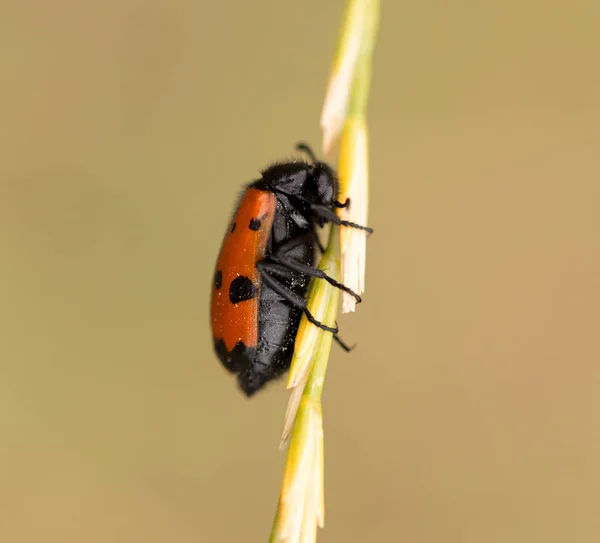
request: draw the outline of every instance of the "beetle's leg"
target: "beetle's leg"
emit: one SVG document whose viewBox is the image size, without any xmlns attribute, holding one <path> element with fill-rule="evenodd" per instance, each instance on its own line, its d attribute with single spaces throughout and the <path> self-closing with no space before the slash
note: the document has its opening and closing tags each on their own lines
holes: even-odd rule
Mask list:
<svg viewBox="0 0 600 543">
<path fill-rule="evenodd" d="M 317 245 L 322 255 L 323 254 L 325 253 L 325 248 L 322 244 L 320 240 L 316 231 L 315 229 L 314 234 L 314 238 Z"/>
<path fill-rule="evenodd" d="M 334 224 L 353 228 L 365 231 L 369 233 L 373 233 L 373 229 L 369 227 L 364 226 L 348 221 L 343 220 L 338 217 L 332 210 L 325 206 L 317 204 L 311 204 L 310 209 L 316 214 L 322 217 L 329 222 Z"/>
<path fill-rule="evenodd" d="M 324 330 L 337 334 L 339 330 L 337 326 L 334 328 L 328 326 L 315 319 L 306 306 L 306 300 L 301 296 L 295 293 L 269 274 L 272 273 L 282 275 L 286 266 L 279 266 L 275 263 L 264 260 L 257 263 L 257 267 L 265 284 L 267 285 L 280 295 L 292 305 L 301 309 L 304 313 L 309 321 L 316 326 Z"/>
<path fill-rule="evenodd" d="M 336 333 L 333 337 L 333 338 L 344 351 L 349 352 L 355 348 L 355 344 L 351 347 L 350 347 L 341 340 L 337 334 Z"/>
<path fill-rule="evenodd" d="M 350 205 L 350 200 L 348 197 L 343 204 L 337 200 L 333 200 L 335 201 L 333 203 L 336 208 L 348 208 Z"/>
<path fill-rule="evenodd" d="M 361 297 L 351 289 L 340 283 L 328 275 L 322 270 L 307 265 L 287 255 L 292 249 L 306 241 L 306 236 L 300 236 L 281 245 L 275 250 L 274 256 L 280 263 L 294 271 L 313 277 L 324 279 L 333 286 L 351 295 L 355 298 L 358 304 L 362 301 Z M 313 236 L 309 232 L 308 236 Z"/>
</svg>

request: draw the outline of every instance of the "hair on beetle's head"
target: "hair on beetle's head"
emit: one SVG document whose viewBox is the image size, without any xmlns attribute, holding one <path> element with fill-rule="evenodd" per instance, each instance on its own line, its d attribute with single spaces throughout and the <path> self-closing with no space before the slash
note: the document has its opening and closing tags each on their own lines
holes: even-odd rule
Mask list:
<svg viewBox="0 0 600 543">
<path fill-rule="evenodd" d="M 316 205 L 325 206 L 331 208 L 335 203 L 338 191 L 338 182 L 336 173 L 327 163 L 318 160 L 310 147 L 305 144 L 300 143 L 296 147 L 307 154 L 311 162 L 299 161 L 282 162 L 273 164 L 262 172 L 262 182 L 268 190 L 299 200 L 305 206 Z"/>
<path fill-rule="evenodd" d="M 317 159 L 315 154 L 310 146 L 303 142 L 296 144 L 296 149 L 303 152 L 308 155 L 313 164 L 313 169 L 307 184 L 309 199 L 312 203 L 329 206 L 333 204 L 337 195 L 337 177 L 332 168 L 324 162 Z"/>
<path fill-rule="evenodd" d="M 308 178 L 313 167 L 305 162 L 287 162 L 283 163 L 278 163 L 271 166 L 262 172 L 262 182 L 270 189 L 276 192 L 288 195 L 301 197 Z"/>
<path fill-rule="evenodd" d="M 331 206 L 336 198 L 337 190 L 337 178 L 331 167 L 322 161 L 311 164 L 304 162 L 289 162 L 274 165 L 262 172 L 262 182 L 271 190 L 275 192 L 298 198 L 307 203 Z"/>
<path fill-rule="evenodd" d="M 336 197 L 337 189 L 337 178 L 332 168 L 323 162 L 318 162 L 313 165 L 313 170 L 307 181 L 307 194 L 309 195 L 311 203 L 313 203 L 330 207 L 333 203 Z"/>
</svg>

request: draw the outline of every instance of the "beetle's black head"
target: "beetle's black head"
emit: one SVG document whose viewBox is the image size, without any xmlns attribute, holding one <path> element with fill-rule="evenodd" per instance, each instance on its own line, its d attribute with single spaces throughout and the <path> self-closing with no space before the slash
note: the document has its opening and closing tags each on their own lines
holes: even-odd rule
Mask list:
<svg viewBox="0 0 600 543">
<path fill-rule="evenodd" d="M 333 170 L 325 162 L 317 162 L 310 164 L 303 162 L 290 162 L 273 165 L 262 173 L 262 182 L 270 189 L 277 193 L 281 193 L 298 199 L 307 204 L 317 204 L 332 207 L 337 191 L 337 179 Z"/>
</svg>

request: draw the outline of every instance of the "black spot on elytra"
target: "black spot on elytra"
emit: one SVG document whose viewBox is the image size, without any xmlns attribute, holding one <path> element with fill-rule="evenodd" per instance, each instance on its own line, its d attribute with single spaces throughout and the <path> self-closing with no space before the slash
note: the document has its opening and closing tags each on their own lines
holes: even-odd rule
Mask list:
<svg viewBox="0 0 600 543">
<path fill-rule="evenodd" d="M 232 350 L 228 352 L 223 339 L 215 339 L 214 344 L 215 350 L 219 358 L 223 364 L 229 371 L 237 373 L 246 368 L 248 360 L 253 360 L 256 356 L 256 347 L 246 347 L 243 342 L 238 341 Z"/>
<path fill-rule="evenodd" d="M 219 270 L 215 272 L 214 282 L 216 289 L 220 289 L 222 285 L 222 272 L 223 271 Z"/>
<path fill-rule="evenodd" d="M 261 225 L 261 220 L 259 219 L 251 219 L 249 225 L 250 230 L 257 231 L 260 229 Z"/>
<path fill-rule="evenodd" d="M 233 233 L 235 231 L 236 227 L 236 222 L 233 222 L 232 227 L 231 225 L 230 233 Z"/>
<path fill-rule="evenodd" d="M 255 286 L 249 278 L 245 276 L 236 277 L 231 283 L 229 290 L 229 295 L 231 303 L 235 304 L 252 299 L 255 295 Z"/>
</svg>

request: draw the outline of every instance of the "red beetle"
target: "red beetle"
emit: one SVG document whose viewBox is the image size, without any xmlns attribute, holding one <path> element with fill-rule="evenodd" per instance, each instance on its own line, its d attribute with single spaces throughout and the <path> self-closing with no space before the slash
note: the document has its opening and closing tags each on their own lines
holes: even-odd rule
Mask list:
<svg viewBox="0 0 600 543">
<path fill-rule="evenodd" d="M 302 313 L 316 326 L 336 334 L 339 330 L 318 322 L 307 309 L 305 297 L 310 277 L 320 278 L 361 300 L 358 295 L 314 266 L 315 246 L 321 248 L 316 229 L 330 223 L 373 232 L 370 228 L 342 220 L 335 214 L 335 208 L 348 206 L 350 202 L 341 203 L 337 200 L 338 186 L 336 173 L 326 163 L 317 161 L 309 147 L 299 143 L 297 149 L 306 151 L 313 163 L 301 161 L 275 164 L 262 172 L 261 178 L 246 186 L 224 238 L 218 258 L 213 281 L 211 311 L 212 333 L 215 351 L 226 369 L 237 374 L 239 384 L 246 395 L 251 396 L 268 382 L 289 369 L 295 340 Z"/>
</svg>

